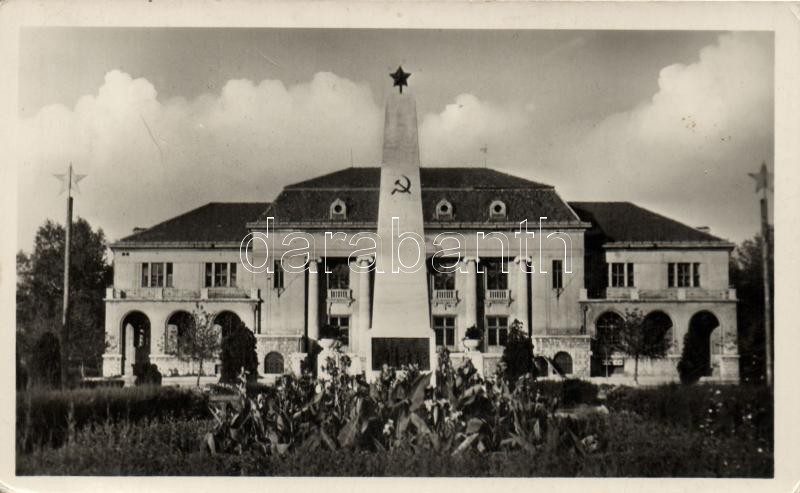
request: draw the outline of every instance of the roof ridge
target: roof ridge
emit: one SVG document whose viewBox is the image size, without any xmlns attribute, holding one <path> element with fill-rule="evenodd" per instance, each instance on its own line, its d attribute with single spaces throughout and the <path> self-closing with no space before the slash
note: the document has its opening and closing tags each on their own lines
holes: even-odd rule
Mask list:
<svg viewBox="0 0 800 493">
<path fill-rule="evenodd" d="M 636 204 L 631 202 L 625 202 L 632 206 L 642 210 L 666 220 L 683 226 L 703 235 L 710 237 L 717 241 L 727 241 L 723 239 L 709 233 L 704 232 L 696 228 L 685 223 L 669 217 L 662 214 Z"/>
<path fill-rule="evenodd" d="M 211 201 L 159 222 L 115 241 L 114 243 L 131 241 L 135 241 L 140 237 L 160 227 L 164 227 L 170 224 L 196 214 L 200 211 L 216 206 L 225 205 L 241 205 L 264 206 L 266 210 L 271 206 L 271 202 L 254 201 L 244 202 L 229 202 Z"/>
<path fill-rule="evenodd" d="M 141 235 L 146 232 L 155 228 L 184 217 L 190 214 L 212 205 L 216 202 L 207 202 L 207 203 L 184 212 L 176 216 L 173 216 L 167 219 L 145 228 L 141 231 L 135 232 L 116 241 L 127 241 L 132 239 L 137 236 Z"/>
</svg>

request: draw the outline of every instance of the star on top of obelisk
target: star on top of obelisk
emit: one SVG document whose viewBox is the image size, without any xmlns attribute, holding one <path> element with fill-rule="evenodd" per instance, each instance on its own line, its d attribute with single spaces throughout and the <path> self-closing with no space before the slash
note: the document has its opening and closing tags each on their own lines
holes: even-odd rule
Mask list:
<svg viewBox="0 0 800 493">
<path fill-rule="evenodd" d="M 58 178 L 62 182 L 60 191 L 59 195 L 67 191 L 69 196 L 73 190 L 80 191 L 78 184 L 81 180 L 88 175 L 82 174 L 77 174 L 73 173 L 72 168 L 72 163 L 70 163 L 66 174 L 53 174 L 54 177 Z"/>
<path fill-rule="evenodd" d="M 390 76 L 393 78 L 394 82 L 393 86 L 397 86 L 402 95 L 403 90 L 403 86 L 408 86 L 407 79 L 410 77 L 411 73 L 407 73 L 403 71 L 402 66 L 399 66 L 397 70 L 393 73 L 390 73 Z"/>
</svg>

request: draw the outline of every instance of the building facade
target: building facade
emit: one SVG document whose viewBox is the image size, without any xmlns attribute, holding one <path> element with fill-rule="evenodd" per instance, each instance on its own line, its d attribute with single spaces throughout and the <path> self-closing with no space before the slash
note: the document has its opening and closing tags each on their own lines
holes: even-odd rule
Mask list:
<svg viewBox="0 0 800 493">
<path fill-rule="evenodd" d="M 389 142 L 416 149 L 416 112 L 400 99 L 398 111 L 387 102 L 384 162 L 380 168 L 352 167 L 287 186 L 271 203 L 210 203 L 113 243 L 114 283 L 106 295 L 106 351 L 103 368 L 104 377 L 129 373 L 132 360 L 156 363 L 163 375 L 189 375 L 199 370 L 178 357 L 177 339 L 199 305 L 212 314 L 222 330 L 238 318 L 255 333 L 262 376 L 296 371 L 325 324 L 338 328 L 344 347 L 361 370 L 375 370 L 376 335 L 392 325 L 387 344 L 397 344 L 407 326 L 404 313 L 413 313 L 428 324 L 413 323 L 436 346 L 447 346 L 454 358 L 465 357 L 462 340 L 469 326 L 481 329 L 483 371 L 490 375 L 500 358 L 509 327 L 517 320 L 532 337 L 540 371 L 580 377 L 632 373 L 633 360 L 620 354 L 593 354 L 592 339 L 601 331 L 615 331 L 628 310 L 638 309 L 672 343 L 667 358 L 639 362 L 639 375 L 675 380 L 685 334 L 691 332 L 707 354 L 710 379 L 738 380 L 736 297 L 728 282 L 728 263 L 733 244 L 627 202 L 565 202 L 553 187 L 485 168 L 437 168 L 406 166 L 402 173 L 418 173 L 408 180 L 387 181 Z M 387 227 L 387 202 L 409 194 L 413 212 L 398 217 L 396 240 L 419 230 L 419 264 L 426 272 L 413 284 L 392 283 L 400 277 L 375 261 L 388 249 L 402 257 L 413 237 L 404 246 L 382 240 L 378 232 Z M 393 313 L 392 320 L 375 323 L 376 314 Z M 219 371 L 213 364 L 205 372 Z"/>
</svg>

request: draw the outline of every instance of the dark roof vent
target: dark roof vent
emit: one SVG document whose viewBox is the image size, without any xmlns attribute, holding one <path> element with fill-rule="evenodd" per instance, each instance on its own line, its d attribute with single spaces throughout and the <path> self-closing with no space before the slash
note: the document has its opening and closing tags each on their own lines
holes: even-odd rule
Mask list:
<svg viewBox="0 0 800 493">
<path fill-rule="evenodd" d="M 137 234 L 145 231 L 149 228 L 143 227 L 134 227 L 133 230 L 133 234 Z"/>
</svg>

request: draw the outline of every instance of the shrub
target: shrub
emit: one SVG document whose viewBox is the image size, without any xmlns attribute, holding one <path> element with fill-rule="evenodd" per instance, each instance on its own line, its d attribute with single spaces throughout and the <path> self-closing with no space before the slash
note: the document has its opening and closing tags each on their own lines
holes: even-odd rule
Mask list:
<svg viewBox="0 0 800 493">
<path fill-rule="evenodd" d="M 46 444 L 59 447 L 63 442 L 70 426 L 79 429 L 93 423 L 127 421 L 133 423 L 143 420 L 163 417 L 208 418 L 207 397 L 199 392 L 180 388 L 144 386 L 131 388 L 108 388 L 65 390 L 33 390 L 17 393 L 16 418 L 17 448 L 23 450 L 30 450 L 35 446 Z"/>
<path fill-rule="evenodd" d="M 133 364 L 133 373 L 135 377 L 135 385 L 138 386 L 147 385 L 156 386 L 160 386 L 162 381 L 162 376 L 156 365 L 148 362 L 142 362 Z"/>
<path fill-rule="evenodd" d="M 220 382 L 229 383 L 234 383 L 238 381 L 238 377 L 243 368 L 246 373 L 248 381 L 256 381 L 258 377 L 258 359 L 256 351 L 256 339 L 252 332 L 241 320 L 237 319 L 237 323 L 233 324 L 229 329 L 221 344 L 221 371 Z"/>
<path fill-rule="evenodd" d="M 338 327 L 329 324 L 325 324 L 320 328 L 319 335 L 319 339 L 338 339 L 340 335 Z"/>
<path fill-rule="evenodd" d="M 503 351 L 502 360 L 505 369 L 504 376 L 507 382 L 512 386 L 520 376 L 528 374 L 535 374 L 535 366 L 533 360 L 533 344 L 531 340 L 522 330 L 522 323 L 515 319 L 509 330 L 507 341 Z"/>
<path fill-rule="evenodd" d="M 472 325 L 466 329 L 465 334 L 465 338 L 469 340 L 481 340 L 483 336 L 482 332 L 476 325 Z"/>
<path fill-rule="evenodd" d="M 567 406 L 573 406 L 581 404 L 597 404 L 598 386 L 590 382 L 578 379 L 567 379 L 563 380 L 536 380 L 536 389 L 544 397 L 548 399 L 557 398 L 562 405 Z"/>
</svg>

